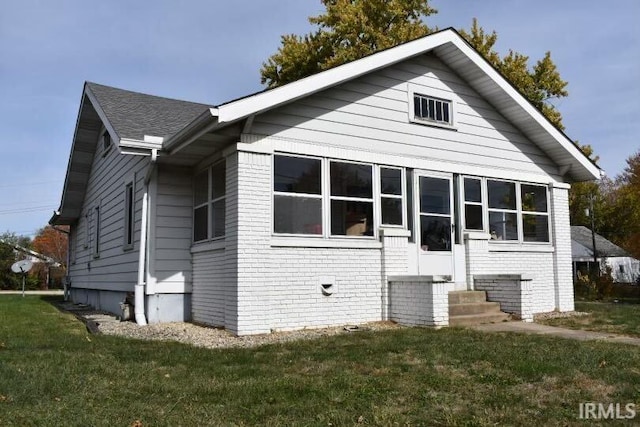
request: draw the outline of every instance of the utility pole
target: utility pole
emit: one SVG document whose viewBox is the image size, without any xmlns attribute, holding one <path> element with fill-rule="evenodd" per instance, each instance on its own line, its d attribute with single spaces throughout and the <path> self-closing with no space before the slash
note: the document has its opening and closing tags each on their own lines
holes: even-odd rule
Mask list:
<svg viewBox="0 0 640 427">
<path fill-rule="evenodd" d="M 600 267 L 598 261 L 597 251 L 596 247 L 595 228 L 595 223 L 594 200 L 594 195 L 592 192 L 590 195 L 590 203 L 589 212 L 591 223 L 591 229 L 592 245 L 593 253 L 594 265 L 596 269 L 596 277 L 600 277 Z"/>
</svg>

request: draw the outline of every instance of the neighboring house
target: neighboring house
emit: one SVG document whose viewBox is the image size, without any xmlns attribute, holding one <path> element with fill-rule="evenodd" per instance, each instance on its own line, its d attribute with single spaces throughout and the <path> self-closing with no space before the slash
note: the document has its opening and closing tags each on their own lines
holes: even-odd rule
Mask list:
<svg viewBox="0 0 640 427">
<path fill-rule="evenodd" d="M 598 267 L 601 271 L 605 271 L 605 266 L 611 268 L 611 273 L 615 282 L 622 283 L 635 283 L 640 276 L 640 261 L 632 257 L 628 252 L 596 233 L 594 233 Z M 574 277 L 577 277 L 578 271 L 582 274 L 588 274 L 594 262 L 593 239 L 591 229 L 584 226 L 571 226 L 572 252 L 572 259 L 573 263 Z"/>
<path fill-rule="evenodd" d="M 479 288 L 480 281 L 494 283 L 488 299 L 500 300 L 504 311 L 517 304 L 516 314 L 530 320 L 532 313 L 574 310 L 568 201 L 569 182 L 598 179 L 600 170 L 455 31 L 448 29 L 283 86 L 212 107 L 151 96 L 90 83 L 85 83 L 61 204 L 50 223 L 70 225 L 70 291 L 73 299 L 116 312 L 127 295 L 134 296 L 138 323 L 188 320 L 223 327 L 239 335 L 399 318 L 398 312 L 414 310 L 415 324 L 448 325 L 448 291 Z M 431 316 L 423 320 L 418 301 Z"/>
</svg>

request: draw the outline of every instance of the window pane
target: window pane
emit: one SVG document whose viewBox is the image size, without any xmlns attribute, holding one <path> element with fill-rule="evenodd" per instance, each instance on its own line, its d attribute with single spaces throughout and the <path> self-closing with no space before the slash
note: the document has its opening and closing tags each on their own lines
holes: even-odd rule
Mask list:
<svg viewBox="0 0 640 427">
<path fill-rule="evenodd" d="M 442 111 L 444 107 L 444 106 L 443 102 L 437 101 L 435 102 L 436 112 L 436 120 L 439 121 L 443 121 L 443 118 Z"/>
<path fill-rule="evenodd" d="M 366 198 L 372 198 L 372 166 L 359 164 L 347 163 L 331 162 L 330 168 L 331 186 L 331 196 L 342 196 Z"/>
<path fill-rule="evenodd" d="M 479 203 L 482 202 L 481 187 L 481 181 L 478 179 L 468 178 L 464 178 L 464 189 L 465 201 L 470 202 L 475 202 Z"/>
<path fill-rule="evenodd" d="M 321 194 L 321 161 L 317 159 L 280 156 L 274 156 L 274 190 L 281 192 L 301 193 L 312 194 Z"/>
<path fill-rule="evenodd" d="M 517 216 L 515 213 L 499 212 L 489 212 L 489 223 L 491 238 L 495 240 L 518 240 L 517 223 Z"/>
<path fill-rule="evenodd" d="M 208 171 L 204 171 L 194 177 L 194 202 L 195 206 L 208 202 Z"/>
<path fill-rule="evenodd" d="M 429 213 L 450 214 L 450 182 L 448 179 L 425 177 L 420 177 L 420 211 L 423 213 Z"/>
<path fill-rule="evenodd" d="M 428 116 L 430 119 L 435 120 L 436 116 L 435 115 L 435 102 L 433 99 L 429 99 L 428 102 L 429 107 L 428 108 Z"/>
<path fill-rule="evenodd" d="M 274 200 L 274 233 L 297 234 L 312 234 L 317 235 L 322 234 L 322 202 L 320 198 L 297 197 L 275 195 Z"/>
<path fill-rule="evenodd" d="M 482 230 L 484 229 L 483 225 L 482 206 L 478 205 L 470 205 L 466 204 L 465 207 L 465 229 L 470 230 Z"/>
<path fill-rule="evenodd" d="M 487 182 L 489 205 L 490 208 L 507 209 L 516 209 L 516 202 L 515 183 L 489 180 Z"/>
<path fill-rule="evenodd" d="M 381 197 L 382 224 L 389 225 L 402 225 L 402 200 L 394 198 L 387 198 Z"/>
<path fill-rule="evenodd" d="M 415 117 L 422 117 L 421 108 L 421 98 L 417 96 L 414 96 L 414 113 Z"/>
<path fill-rule="evenodd" d="M 521 184 L 521 188 L 522 210 L 526 211 L 547 212 L 547 206 L 546 187 L 542 186 L 530 185 Z"/>
<path fill-rule="evenodd" d="M 360 236 L 373 236 L 373 202 L 357 202 L 353 201 L 331 200 L 331 235 L 337 235 Z"/>
<path fill-rule="evenodd" d="M 134 218 L 134 209 L 133 188 L 133 184 L 126 185 L 126 231 L 125 229 L 126 237 L 126 244 L 130 246 L 133 242 Z"/>
<path fill-rule="evenodd" d="M 447 123 L 450 123 L 449 116 L 449 103 L 443 103 L 443 121 Z"/>
<path fill-rule="evenodd" d="M 226 191 L 225 189 L 226 185 L 226 162 L 224 161 L 213 166 L 212 171 L 212 183 L 211 198 L 214 199 L 224 196 Z"/>
<path fill-rule="evenodd" d="M 533 242 L 549 242 L 549 237 L 548 216 L 544 215 L 531 215 L 523 214 L 523 229 L 524 241 Z"/>
<path fill-rule="evenodd" d="M 424 215 L 420 215 L 421 227 L 421 232 L 420 243 L 422 251 L 451 251 L 451 222 L 450 218 L 444 217 L 439 217 Z"/>
<path fill-rule="evenodd" d="M 402 195 L 402 174 L 400 169 L 380 168 L 381 180 L 381 193 L 383 194 Z"/>
<path fill-rule="evenodd" d="M 428 104 L 428 100 L 425 98 L 421 98 L 421 117 L 423 118 L 427 118 L 429 113 Z"/>
<path fill-rule="evenodd" d="M 194 225 L 193 229 L 194 233 L 194 241 L 199 241 L 208 239 L 208 206 L 206 205 L 201 207 L 194 210 Z"/>
<path fill-rule="evenodd" d="M 225 199 L 212 203 L 212 237 L 220 237 L 225 235 Z"/>
</svg>

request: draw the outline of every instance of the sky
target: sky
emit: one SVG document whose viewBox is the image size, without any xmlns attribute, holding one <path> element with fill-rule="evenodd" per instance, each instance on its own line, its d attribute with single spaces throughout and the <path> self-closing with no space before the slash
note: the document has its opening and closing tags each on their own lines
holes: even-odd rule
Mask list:
<svg viewBox="0 0 640 427">
<path fill-rule="evenodd" d="M 44 227 L 59 204 L 84 82 L 89 81 L 135 91 L 215 105 L 262 89 L 259 73 L 260 65 L 279 48 L 281 34 L 302 34 L 313 30 L 306 18 L 324 10 L 319 0 L 245 0 L 223 1 L 199 0 L 109 0 L 0 0 L 0 229 L 33 236 L 39 228 Z M 568 137 L 593 146 L 607 175 L 612 178 L 623 170 L 628 157 L 640 150 L 640 25 L 640 0 L 591 0 L 431 0 L 430 4 L 440 12 L 426 19 L 429 26 L 469 28 L 475 16 L 486 30 L 495 30 L 498 35 L 497 50 L 503 54 L 511 49 L 530 56 L 531 65 L 549 50 L 564 80 L 568 81 L 569 97 L 555 103 L 563 115 Z"/>
</svg>

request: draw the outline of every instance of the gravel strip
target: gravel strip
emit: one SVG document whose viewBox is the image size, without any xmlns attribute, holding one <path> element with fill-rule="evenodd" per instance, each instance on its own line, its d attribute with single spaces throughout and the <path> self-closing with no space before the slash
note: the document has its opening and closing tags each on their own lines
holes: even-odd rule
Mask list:
<svg viewBox="0 0 640 427">
<path fill-rule="evenodd" d="M 576 317 L 580 317 L 590 315 L 586 312 L 582 312 L 572 311 L 570 312 L 554 312 L 542 313 L 534 315 L 534 321 L 539 321 L 551 319 L 565 318 Z"/>
<path fill-rule="evenodd" d="M 288 332 L 277 332 L 266 334 L 237 337 L 223 329 L 182 322 L 155 324 L 144 326 L 139 326 L 134 322 L 118 320 L 115 316 L 109 313 L 95 310 L 87 305 L 68 303 L 62 303 L 58 305 L 62 310 L 70 312 L 87 324 L 87 328 L 92 332 L 145 340 L 174 341 L 206 348 L 240 348 L 253 347 L 268 344 L 288 342 L 305 339 L 316 339 L 321 337 L 352 333 L 359 331 L 373 331 L 395 329 L 402 327 L 391 322 L 374 322 L 356 326 L 352 325 L 346 326 L 299 330 Z"/>
</svg>

